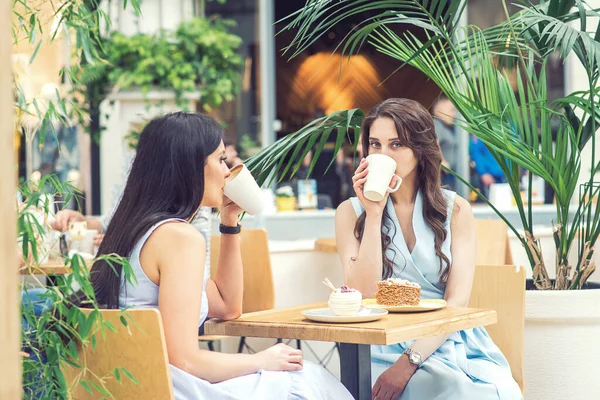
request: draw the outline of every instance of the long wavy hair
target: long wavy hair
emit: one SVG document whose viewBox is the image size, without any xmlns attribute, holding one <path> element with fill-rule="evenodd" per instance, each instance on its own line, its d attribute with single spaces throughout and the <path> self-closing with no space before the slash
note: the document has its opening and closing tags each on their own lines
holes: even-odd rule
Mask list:
<svg viewBox="0 0 600 400">
<path fill-rule="evenodd" d="M 368 155 L 370 131 L 373 122 L 379 118 L 389 118 L 393 120 L 401 143 L 413 151 L 418 162 L 417 169 L 417 182 L 422 193 L 423 205 L 423 218 L 434 234 L 434 245 L 436 254 L 439 258 L 440 280 L 444 285 L 447 281 L 451 266 L 448 258 L 442 251 L 442 245 L 447 237 L 447 232 L 444 226 L 447 219 L 447 201 L 441 189 L 440 173 L 442 156 L 435 131 L 432 116 L 421 104 L 413 100 L 402 98 L 390 98 L 374 106 L 364 120 L 362 126 L 362 145 L 365 156 Z M 383 259 L 383 280 L 391 277 L 393 273 L 393 261 L 385 254 L 391 245 L 396 232 L 394 226 L 386 207 L 382 215 L 382 230 L 381 234 Z M 358 241 L 362 240 L 365 225 L 366 213 L 362 212 L 355 225 L 354 234 Z"/>
<path fill-rule="evenodd" d="M 190 220 L 199 209 L 204 193 L 205 184 L 204 169 L 208 156 L 217 149 L 222 140 L 222 128 L 217 122 L 205 115 L 180 112 L 175 112 L 153 119 L 142 131 L 136 153 L 122 197 L 110 221 L 104 238 L 98 250 L 98 255 L 109 254 L 116 254 L 123 257 L 129 257 L 135 245 L 152 226 L 165 219 L 175 218 Z M 122 268 L 119 264 L 113 267 L 103 260 L 97 260 L 90 271 L 90 280 L 98 303 L 103 307 L 111 309 L 119 308 L 119 295 L 121 283 Z M 79 297 L 74 303 L 86 300 Z"/>
</svg>

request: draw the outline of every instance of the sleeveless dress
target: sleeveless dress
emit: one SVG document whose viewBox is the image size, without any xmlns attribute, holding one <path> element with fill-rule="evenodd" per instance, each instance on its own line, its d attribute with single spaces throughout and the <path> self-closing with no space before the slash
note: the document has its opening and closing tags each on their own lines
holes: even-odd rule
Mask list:
<svg viewBox="0 0 600 400">
<path fill-rule="evenodd" d="M 255 373 L 213 384 L 186 372 L 172 365 L 169 366 L 173 385 L 175 400 L 194 400 L 198 399 L 215 400 L 239 400 L 243 399 L 270 400 L 296 399 L 337 400 L 353 399 L 345 387 L 328 371 L 315 364 L 305 361 L 302 371 L 287 372 L 275 371 L 260 371 Z M 129 259 L 132 270 L 137 280 L 137 284 L 132 284 L 126 281 L 122 275 L 119 302 L 120 308 L 130 307 L 135 308 L 158 308 L 158 300 L 159 286 L 153 283 L 144 272 L 140 262 L 140 254 L 142 248 L 152 233 L 162 224 L 175 221 L 187 223 L 186 221 L 177 219 L 167 219 L 156 224 L 140 239 L 133 249 Z M 198 318 L 198 327 L 202 324 L 208 315 L 208 304 L 205 288 L 206 278 L 203 283 L 202 304 L 201 312 Z"/>
<path fill-rule="evenodd" d="M 404 400 L 419 400 L 474 399 L 481 400 L 494 399 L 503 400 L 522 399 L 520 388 L 512 376 L 508 362 L 482 326 L 472 329 L 455 332 L 427 359 L 411 378 L 399 399 Z M 405 279 L 421 284 L 421 298 L 426 299 L 444 299 L 444 287 L 439 280 L 439 260 L 434 249 L 434 234 L 423 218 L 422 203 L 422 195 L 419 190 L 416 197 L 412 220 L 416 241 L 412 253 L 408 250 L 391 198 L 386 206 L 393 225 L 386 225 L 383 229 L 390 229 L 388 233 L 392 238 L 392 243 L 385 254 L 393 261 L 393 277 Z M 388 346 L 376 345 L 371 346 L 372 384 L 388 368 L 395 363 L 402 354 L 415 341 L 411 341 Z M 456 194 L 450 191 L 443 190 L 448 206 L 448 216 L 445 225 L 447 237 L 442 246 L 443 252 L 452 263 L 450 223 Z M 357 197 L 350 198 L 355 212 L 359 216 L 365 210 Z"/>
</svg>

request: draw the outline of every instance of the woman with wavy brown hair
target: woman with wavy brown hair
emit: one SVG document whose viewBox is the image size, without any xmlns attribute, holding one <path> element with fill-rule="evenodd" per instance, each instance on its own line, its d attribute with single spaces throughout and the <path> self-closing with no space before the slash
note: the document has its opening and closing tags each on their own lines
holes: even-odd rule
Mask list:
<svg viewBox="0 0 600 400">
<path fill-rule="evenodd" d="M 379 103 L 366 116 L 362 129 L 362 144 L 365 154 L 384 154 L 396 160 L 396 175 L 402 178 L 400 189 L 378 202 L 365 199 L 363 191 L 368 172 L 368 161 L 363 158 L 353 177 L 353 185 L 357 196 L 342 203 L 336 212 L 336 237 L 346 284 L 362 292 L 364 298 L 372 298 L 380 280 L 392 277 L 418 283 L 421 287 L 421 297 L 425 299 L 445 299 L 449 306 L 468 306 L 475 267 L 476 240 L 474 217 L 469 203 L 455 193 L 441 188 L 440 171 L 442 156 L 431 115 L 420 103 L 408 99 L 392 98 Z M 387 346 L 372 346 L 373 398 L 378 400 L 455 399 L 522 399 L 520 389 L 512 377 L 509 365 L 483 327 Z M 394 176 L 391 186 L 396 184 Z"/>
</svg>

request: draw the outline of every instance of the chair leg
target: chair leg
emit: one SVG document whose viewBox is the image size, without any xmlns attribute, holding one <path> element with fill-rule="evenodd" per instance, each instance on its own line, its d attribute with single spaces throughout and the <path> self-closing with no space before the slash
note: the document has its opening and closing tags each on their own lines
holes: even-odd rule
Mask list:
<svg viewBox="0 0 600 400">
<path fill-rule="evenodd" d="M 278 344 L 283 342 L 284 341 L 280 338 L 278 338 L 276 342 Z"/>
<path fill-rule="evenodd" d="M 301 350 L 302 349 L 301 346 L 301 341 L 300 339 L 296 339 L 296 341 L 297 349 Z"/>
<path fill-rule="evenodd" d="M 238 353 L 242 353 L 245 345 L 245 336 L 243 336 L 240 338 L 240 342 L 238 348 Z"/>
<path fill-rule="evenodd" d="M 214 351 L 214 346 L 213 341 L 209 341 L 208 340 L 207 345 L 210 351 Z"/>
</svg>

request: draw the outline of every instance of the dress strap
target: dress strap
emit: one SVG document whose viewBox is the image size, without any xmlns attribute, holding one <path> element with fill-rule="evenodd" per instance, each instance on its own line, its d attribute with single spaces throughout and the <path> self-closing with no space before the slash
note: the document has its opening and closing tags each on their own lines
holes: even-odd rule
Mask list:
<svg viewBox="0 0 600 400">
<path fill-rule="evenodd" d="M 364 211 L 364 207 L 362 205 L 360 201 L 357 197 L 351 197 L 350 200 L 357 217 L 361 215 Z"/>
</svg>

